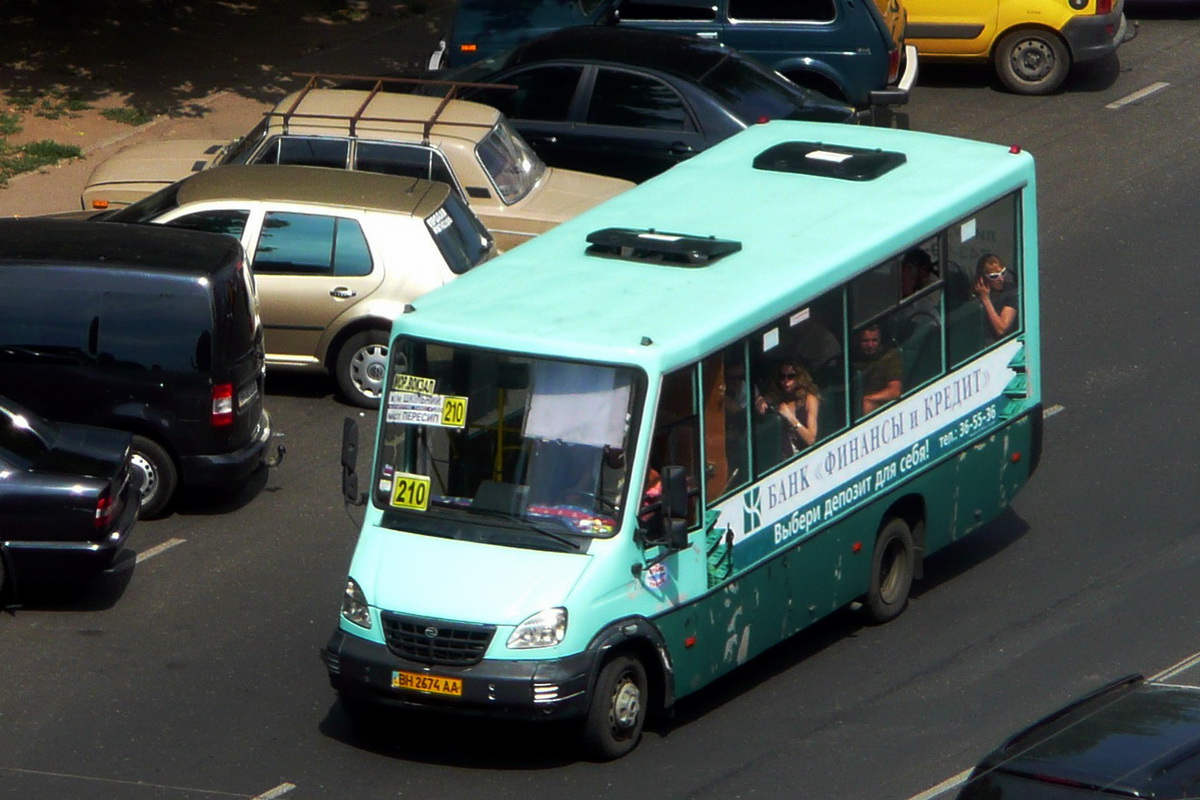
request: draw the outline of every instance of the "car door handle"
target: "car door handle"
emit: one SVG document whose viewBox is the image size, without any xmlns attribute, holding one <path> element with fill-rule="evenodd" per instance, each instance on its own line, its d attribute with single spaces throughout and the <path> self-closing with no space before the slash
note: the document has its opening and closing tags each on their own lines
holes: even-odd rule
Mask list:
<svg viewBox="0 0 1200 800">
<path fill-rule="evenodd" d="M 358 293 L 347 287 L 341 286 L 333 288 L 329 293 L 332 297 L 345 299 L 348 298 L 355 297 Z"/>
<path fill-rule="evenodd" d="M 553 135 L 535 135 L 535 136 L 528 137 L 538 142 L 552 145 L 557 143 L 557 137 Z"/>
<path fill-rule="evenodd" d="M 669 145 L 668 149 L 670 153 L 678 155 L 689 154 L 694 152 L 693 147 L 683 141 L 677 141 Z"/>
<path fill-rule="evenodd" d="M 700 31 L 695 34 L 698 38 L 710 40 L 716 40 L 718 37 L 718 33 L 714 31 Z"/>
</svg>

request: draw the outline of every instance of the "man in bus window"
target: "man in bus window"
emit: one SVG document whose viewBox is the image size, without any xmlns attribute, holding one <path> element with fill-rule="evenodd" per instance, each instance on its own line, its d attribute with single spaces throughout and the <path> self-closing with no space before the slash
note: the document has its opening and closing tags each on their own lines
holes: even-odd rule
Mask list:
<svg viewBox="0 0 1200 800">
<path fill-rule="evenodd" d="M 857 350 L 852 364 L 859 376 L 862 394 L 861 414 L 865 416 L 882 406 L 900 397 L 902 390 L 903 360 L 899 351 L 891 342 L 885 345 L 879 324 L 871 324 L 859 331 L 855 337 Z"/>
</svg>

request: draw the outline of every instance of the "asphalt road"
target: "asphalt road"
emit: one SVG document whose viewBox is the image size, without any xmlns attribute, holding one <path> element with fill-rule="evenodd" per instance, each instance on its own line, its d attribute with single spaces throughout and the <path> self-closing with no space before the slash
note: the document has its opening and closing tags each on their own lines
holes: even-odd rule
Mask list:
<svg viewBox="0 0 1200 800">
<path fill-rule="evenodd" d="M 639 750 L 615 764 L 582 763 L 559 730 L 476 724 L 409 725 L 370 739 L 353 732 L 329 689 L 316 652 L 334 626 L 358 517 L 342 508 L 337 467 L 341 420 L 360 413 L 337 402 L 325 381 L 272 375 L 267 402 L 289 446 L 286 462 L 234 497 L 185 496 L 171 517 L 139 524 L 120 566 L 74 597 L 35 596 L 0 619 L 0 798 L 392 798 L 783 797 L 905 800 L 957 774 L 1017 727 L 1110 678 L 1132 671 L 1155 673 L 1200 649 L 1200 540 L 1195 387 L 1200 386 L 1199 269 L 1192 240 L 1200 152 L 1191 133 L 1200 127 L 1197 20 L 1167 12 L 1142 20 L 1140 34 L 1115 61 L 1084 71 L 1054 98 L 1023 98 L 997 92 L 987 71 L 926 68 L 909 110 L 911 127 L 1022 146 L 1039 159 L 1045 401 L 1057 411 L 1046 422 L 1045 457 L 1034 480 L 1000 521 L 930 560 L 907 613 L 887 626 L 863 628 L 850 613 L 835 615 L 682 703 L 674 720 L 649 732 Z M 1158 82 L 1168 84 L 1133 103 L 1119 101 Z"/>
</svg>

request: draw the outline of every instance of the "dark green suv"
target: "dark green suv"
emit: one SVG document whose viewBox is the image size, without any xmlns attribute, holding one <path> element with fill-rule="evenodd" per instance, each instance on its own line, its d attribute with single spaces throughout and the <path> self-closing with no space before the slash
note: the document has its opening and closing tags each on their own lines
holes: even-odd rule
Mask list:
<svg viewBox="0 0 1200 800">
<path fill-rule="evenodd" d="M 860 107 L 904 105 L 917 75 L 917 49 L 905 46 L 906 13 L 901 0 L 877 0 L 861 3 L 850 0 L 808 0 L 802 3 L 781 3 L 774 0 L 542 0 L 516 5 L 508 0 L 460 0 L 449 30 L 428 62 L 432 70 L 456 67 L 509 50 L 516 44 L 552 30 L 577 25 L 613 25 L 655 29 L 720 42 L 758 60 L 802 86 Z"/>
</svg>

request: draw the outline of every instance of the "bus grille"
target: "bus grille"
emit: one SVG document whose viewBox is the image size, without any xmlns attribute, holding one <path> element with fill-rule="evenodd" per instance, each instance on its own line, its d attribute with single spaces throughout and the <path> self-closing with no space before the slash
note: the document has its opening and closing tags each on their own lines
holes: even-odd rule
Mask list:
<svg viewBox="0 0 1200 800">
<path fill-rule="evenodd" d="M 486 651 L 495 632 L 495 627 L 490 625 L 476 625 L 404 616 L 389 612 L 382 612 L 381 617 L 386 642 L 390 651 L 397 656 L 422 663 L 464 666 L 474 664 L 481 660 Z"/>
</svg>

